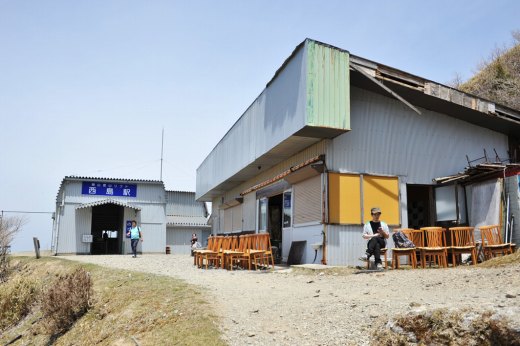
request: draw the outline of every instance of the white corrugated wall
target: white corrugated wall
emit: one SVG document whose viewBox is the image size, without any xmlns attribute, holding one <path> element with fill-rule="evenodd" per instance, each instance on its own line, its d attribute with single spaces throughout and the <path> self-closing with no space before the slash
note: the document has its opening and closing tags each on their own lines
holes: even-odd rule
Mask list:
<svg viewBox="0 0 520 346">
<path fill-rule="evenodd" d="M 351 99 L 351 122 L 352 130 L 333 139 L 327 151 L 327 167 L 332 171 L 392 175 L 405 177 L 407 183 L 422 184 L 432 184 L 432 178 L 451 175 L 463 170 L 467 165 L 466 154 L 471 158 L 483 157 L 483 149 L 492 154 L 495 148 L 500 157 L 507 157 L 508 140 L 506 135 L 453 118 L 443 114 L 421 109 L 422 115 L 418 115 L 399 101 L 357 88 L 352 88 Z"/>
<path fill-rule="evenodd" d="M 375 174 L 398 176 L 400 180 L 401 216 L 402 228 L 407 226 L 406 184 L 432 184 L 432 178 L 450 175 L 462 171 L 467 164 L 466 155 L 472 158 L 482 157 L 484 147 L 488 153 L 495 149 L 502 158 L 507 156 L 508 141 L 506 135 L 453 118 L 443 114 L 421 109 L 422 115 L 413 112 L 399 101 L 357 88 L 351 88 L 351 125 L 352 131 L 341 135 L 333 139 L 327 150 L 326 160 L 328 169 L 332 171 Z M 357 265 L 362 264 L 356 259 L 362 254 L 365 247 L 365 241 L 361 238 L 362 226 L 329 225 L 327 232 L 327 260 L 329 265 Z"/>
<path fill-rule="evenodd" d="M 227 133 L 197 169 L 196 195 L 197 199 L 226 179 L 232 176 L 303 127 L 306 113 L 306 74 L 306 56 L 304 49 L 300 49 L 271 83 L 257 98 Z"/>
</svg>

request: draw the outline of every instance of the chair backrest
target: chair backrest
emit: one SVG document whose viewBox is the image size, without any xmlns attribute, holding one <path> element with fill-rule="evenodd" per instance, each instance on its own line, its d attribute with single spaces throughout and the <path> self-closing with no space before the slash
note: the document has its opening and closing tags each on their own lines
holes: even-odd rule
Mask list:
<svg viewBox="0 0 520 346">
<path fill-rule="evenodd" d="M 241 252 L 245 252 L 248 250 L 250 239 L 250 235 L 246 234 L 239 236 L 239 244 L 238 251 Z"/>
<path fill-rule="evenodd" d="M 222 246 L 223 238 L 225 237 L 221 236 L 216 236 L 214 240 L 213 247 L 209 249 L 213 252 L 219 252 Z"/>
<path fill-rule="evenodd" d="M 269 251 L 271 250 L 270 241 L 270 234 L 268 233 L 259 233 L 258 236 L 257 250 Z"/>
<path fill-rule="evenodd" d="M 210 235 L 208 238 L 208 243 L 207 248 L 208 250 L 212 250 L 214 245 L 215 240 L 215 236 Z"/>
<path fill-rule="evenodd" d="M 409 240 L 413 242 L 416 247 L 419 246 L 414 240 L 413 237 L 413 231 L 415 231 L 414 229 L 410 228 L 397 228 L 392 230 L 394 233 L 398 232 L 402 232 Z M 397 244 L 394 245 L 398 246 Z M 394 241 L 395 243 L 395 240 Z"/>
<path fill-rule="evenodd" d="M 222 241 L 222 242 L 220 250 L 223 251 L 230 250 L 231 248 L 231 246 L 232 236 L 225 236 Z"/>
<path fill-rule="evenodd" d="M 238 241 L 239 237 L 237 236 L 232 236 L 231 238 L 230 245 L 229 249 L 233 251 L 237 251 L 239 246 L 239 242 Z"/>
<path fill-rule="evenodd" d="M 424 227 L 420 229 L 423 233 L 424 237 L 423 236 L 423 241 L 424 247 L 446 247 L 445 233 L 443 228 L 439 227 Z"/>
<path fill-rule="evenodd" d="M 476 245 L 474 237 L 474 227 L 449 227 L 450 234 L 451 246 L 459 247 L 464 246 L 474 246 Z"/>
<path fill-rule="evenodd" d="M 501 232 L 500 225 L 490 225 L 488 226 L 480 226 L 479 229 L 480 230 L 483 243 L 487 244 L 488 245 L 496 245 L 503 244 Z"/>
<path fill-rule="evenodd" d="M 419 230 L 411 229 L 405 233 L 408 238 L 413 242 L 416 247 L 422 247 L 424 246 L 423 231 Z"/>
</svg>

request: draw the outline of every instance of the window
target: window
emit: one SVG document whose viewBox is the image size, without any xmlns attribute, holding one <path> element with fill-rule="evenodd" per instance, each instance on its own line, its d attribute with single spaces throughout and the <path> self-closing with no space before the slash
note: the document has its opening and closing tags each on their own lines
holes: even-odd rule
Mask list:
<svg viewBox="0 0 520 346">
<path fill-rule="evenodd" d="M 400 225 L 399 194 L 399 185 L 397 177 L 390 177 L 333 173 L 329 173 L 329 222 L 335 224 L 361 224 L 371 219 L 370 210 L 372 207 L 377 206 L 381 208 L 383 212 L 382 220 L 391 225 Z"/>
<path fill-rule="evenodd" d="M 304 180 L 293 185 L 294 201 L 294 216 L 293 223 L 294 225 L 312 222 L 322 222 L 322 192 L 321 175 L 318 175 L 311 178 Z"/>
<path fill-rule="evenodd" d="M 361 218 L 360 191 L 360 175 L 329 173 L 329 222 L 337 224 L 358 224 L 362 222 Z"/>
<path fill-rule="evenodd" d="M 291 227 L 292 217 L 292 202 L 291 200 L 292 196 L 292 192 L 290 191 L 285 191 L 283 194 L 283 228 L 286 228 Z"/>
<path fill-rule="evenodd" d="M 258 230 L 261 231 L 266 231 L 267 227 L 267 207 L 268 199 L 265 197 L 258 200 L 258 211 L 259 209 L 258 216 Z"/>
<path fill-rule="evenodd" d="M 382 212 L 381 220 L 390 225 L 400 225 L 399 208 L 399 192 L 398 177 L 388 177 L 363 175 L 363 200 L 364 220 L 366 221 L 371 219 L 370 210 L 372 207 L 376 206 L 381 208 Z"/>
</svg>

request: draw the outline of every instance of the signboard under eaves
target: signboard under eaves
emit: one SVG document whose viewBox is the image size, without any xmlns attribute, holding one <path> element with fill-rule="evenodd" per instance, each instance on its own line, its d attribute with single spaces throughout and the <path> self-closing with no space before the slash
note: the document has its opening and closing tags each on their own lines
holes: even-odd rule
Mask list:
<svg viewBox="0 0 520 346">
<path fill-rule="evenodd" d="M 220 141 L 197 169 L 196 199 L 208 201 L 260 173 L 259 168 L 264 171 L 319 141 L 325 138 L 331 138 L 350 130 L 350 96 L 349 55 L 346 51 L 308 39 L 298 46 L 278 71 L 262 92 Z"/>
</svg>

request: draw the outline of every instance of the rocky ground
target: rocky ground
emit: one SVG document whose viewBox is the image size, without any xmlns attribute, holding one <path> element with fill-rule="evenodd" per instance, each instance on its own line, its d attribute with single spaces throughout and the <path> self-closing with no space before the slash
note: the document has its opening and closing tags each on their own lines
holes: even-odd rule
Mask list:
<svg viewBox="0 0 520 346">
<path fill-rule="evenodd" d="M 520 329 L 520 263 L 500 268 L 460 267 L 444 269 L 390 270 L 376 273 L 358 274 L 353 270 L 334 274 L 329 271 L 278 268 L 274 271 L 246 271 L 206 270 L 194 268 L 192 257 L 180 255 L 144 255 L 134 259 L 129 256 L 68 256 L 63 258 L 117 268 L 128 269 L 176 277 L 203 288 L 207 293 L 207 298 L 221 318 L 224 338 L 231 345 L 270 345 L 365 345 L 369 343 L 371 330 L 376 321 L 385 320 L 398 314 L 442 308 L 471 308 L 477 310 L 488 309 L 511 319 L 514 327 Z"/>
</svg>

